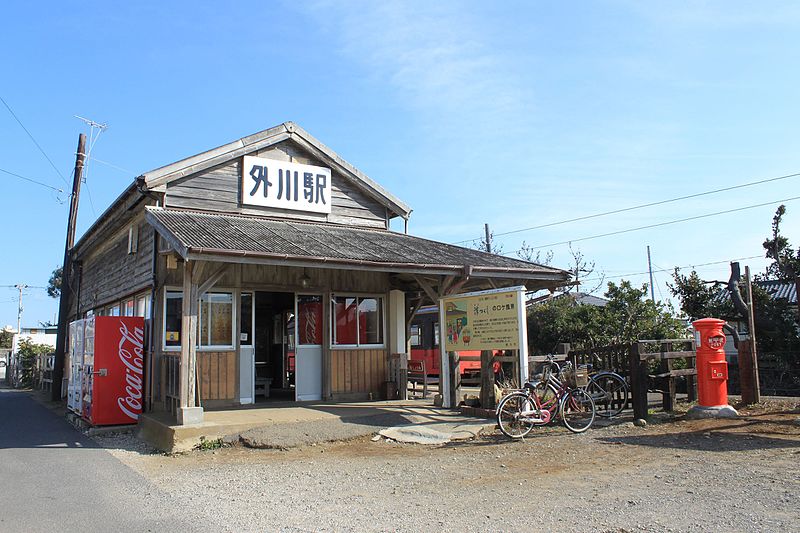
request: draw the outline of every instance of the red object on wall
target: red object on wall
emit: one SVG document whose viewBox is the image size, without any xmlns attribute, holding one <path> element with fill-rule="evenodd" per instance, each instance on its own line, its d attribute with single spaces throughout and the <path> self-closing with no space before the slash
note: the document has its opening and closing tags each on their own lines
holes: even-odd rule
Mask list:
<svg viewBox="0 0 800 533">
<path fill-rule="evenodd" d="M 727 380 L 728 374 L 724 348 L 726 338 L 723 330 L 724 320 L 709 318 L 705 318 L 692 323 L 696 331 L 696 356 L 698 399 L 699 405 L 706 407 L 723 406 L 728 404 L 727 387 Z"/>
<path fill-rule="evenodd" d="M 142 410 L 144 383 L 143 361 L 144 357 L 144 319 L 139 317 L 99 316 L 92 319 L 94 330 L 93 342 L 86 338 L 83 390 L 84 401 L 83 408 L 83 417 L 93 425 L 117 425 L 137 423 Z"/>
</svg>

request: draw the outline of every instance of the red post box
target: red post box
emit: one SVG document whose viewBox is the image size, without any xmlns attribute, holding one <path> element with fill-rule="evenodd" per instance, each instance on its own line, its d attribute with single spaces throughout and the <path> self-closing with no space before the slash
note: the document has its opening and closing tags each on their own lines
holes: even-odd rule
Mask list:
<svg viewBox="0 0 800 533">
<path fill-rule="evenodd" d="M 728 375 L 726 359 L 724 349 L 726 338 L 723 330 L 724 320 L 709 318 L 705 318 L 693 322 L 696 334 L 696 357 L 698 400 L 699 406 L 708 407 L 727 406 L 728 399 L 727 394 L 727 379 Z"/>
</svg>

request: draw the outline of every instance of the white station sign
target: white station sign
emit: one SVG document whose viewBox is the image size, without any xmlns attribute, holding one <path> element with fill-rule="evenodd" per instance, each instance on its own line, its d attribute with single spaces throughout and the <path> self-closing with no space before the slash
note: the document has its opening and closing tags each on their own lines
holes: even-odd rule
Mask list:
<svg viewBox="0 0 800 533">
<path fill-rule="evenodd" d="M 331 213 L 331 169 L 323 167 L 286 162 L 244 155 L 241 188 L 243 205 L 249 205 L 321 213 Z"/>
</svg>

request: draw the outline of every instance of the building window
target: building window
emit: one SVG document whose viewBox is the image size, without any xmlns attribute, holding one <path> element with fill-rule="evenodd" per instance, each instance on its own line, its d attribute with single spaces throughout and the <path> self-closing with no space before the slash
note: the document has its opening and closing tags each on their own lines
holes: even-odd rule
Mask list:
<svg viewBox="0 0 800 533">
<path fill-rule="evenodd" d="M 199 299 L 198 322 L 198 332 L 197 347 L 202 348 L 218 348 L 233 349 L 233 327 L 234 323 L 233 304 L 233 292 L 214 292 L 205 294 Z M 181 347 L 183 293 L 179 291 L 167 291 L 165 300 L 164 339 L 164 345 L 165 349 Z"/>
<path fill-rule="evenodd" d="M 335 296 L 332 302 L 332 316 L 333 344 L 358 346 L 367 345 L 383 345 L 384 334 L 383 313 L 383 297 L 365 297 Z"/>
<path fill-rule="evenodd" d="M 150 296 L 147 294 L 137 296 L 136 301 L 136 307 L 135 316 L 144 317 L 142 318 L 149 319 L 150 317 Z"/>
<path fill-rule="evenodd" d="M 421 346 L 421 325 L 412 325 L 410 329 L 410 340 L 412 346 Z"/>
<path fill-rule="evenodd" d="M 174 291 L 167 291 L 165 305 L 165 315 L 164 344 L 165 348 L 182 346 L 180 337 L 182 326 L 182 292 Z"/>
<path fill-rule="evenodd" d="M 138 227 L 135 223 L 129 227 L 128 236 L 128 254 L 136 254 L 138 247 Z"/>
<path fill-rule="evenodd" d="M 322 345 L 322 297 L 313 295 L 297 295 L 298 327 L 298 336 L 299 344 L 304 345 Z"/>
<path fill-rule="evenodd" d="M 201 295 L 198 320 L 199 328 L 198 346 L 203 347 L 233 347 L 233 293 L 211 292 Z"/>
</svg>

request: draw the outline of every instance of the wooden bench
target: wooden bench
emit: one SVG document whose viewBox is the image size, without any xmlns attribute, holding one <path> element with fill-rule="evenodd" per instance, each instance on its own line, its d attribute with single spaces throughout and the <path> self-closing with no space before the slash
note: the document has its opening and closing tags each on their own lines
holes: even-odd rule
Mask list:
<svg viewBox="0 0 800 533">
<path fill-rule="evenodd" d="M 265 378 L 257 377 L 255 380 L 255 389 L 254 394 L 257 398 L 257 396 L 262 395 L 266 398 L 270 398 L 270 389 L 272 378 Z"/>
<path fill-rule="evenodd" d="M 412 386 L 412 396 L 417 395 L 417 383 L 422 382 L 422 397 L 423 399 L 427 398 L 429 380 L 424 360 L 408 360 L 407 379 Z"/>
</svg>

